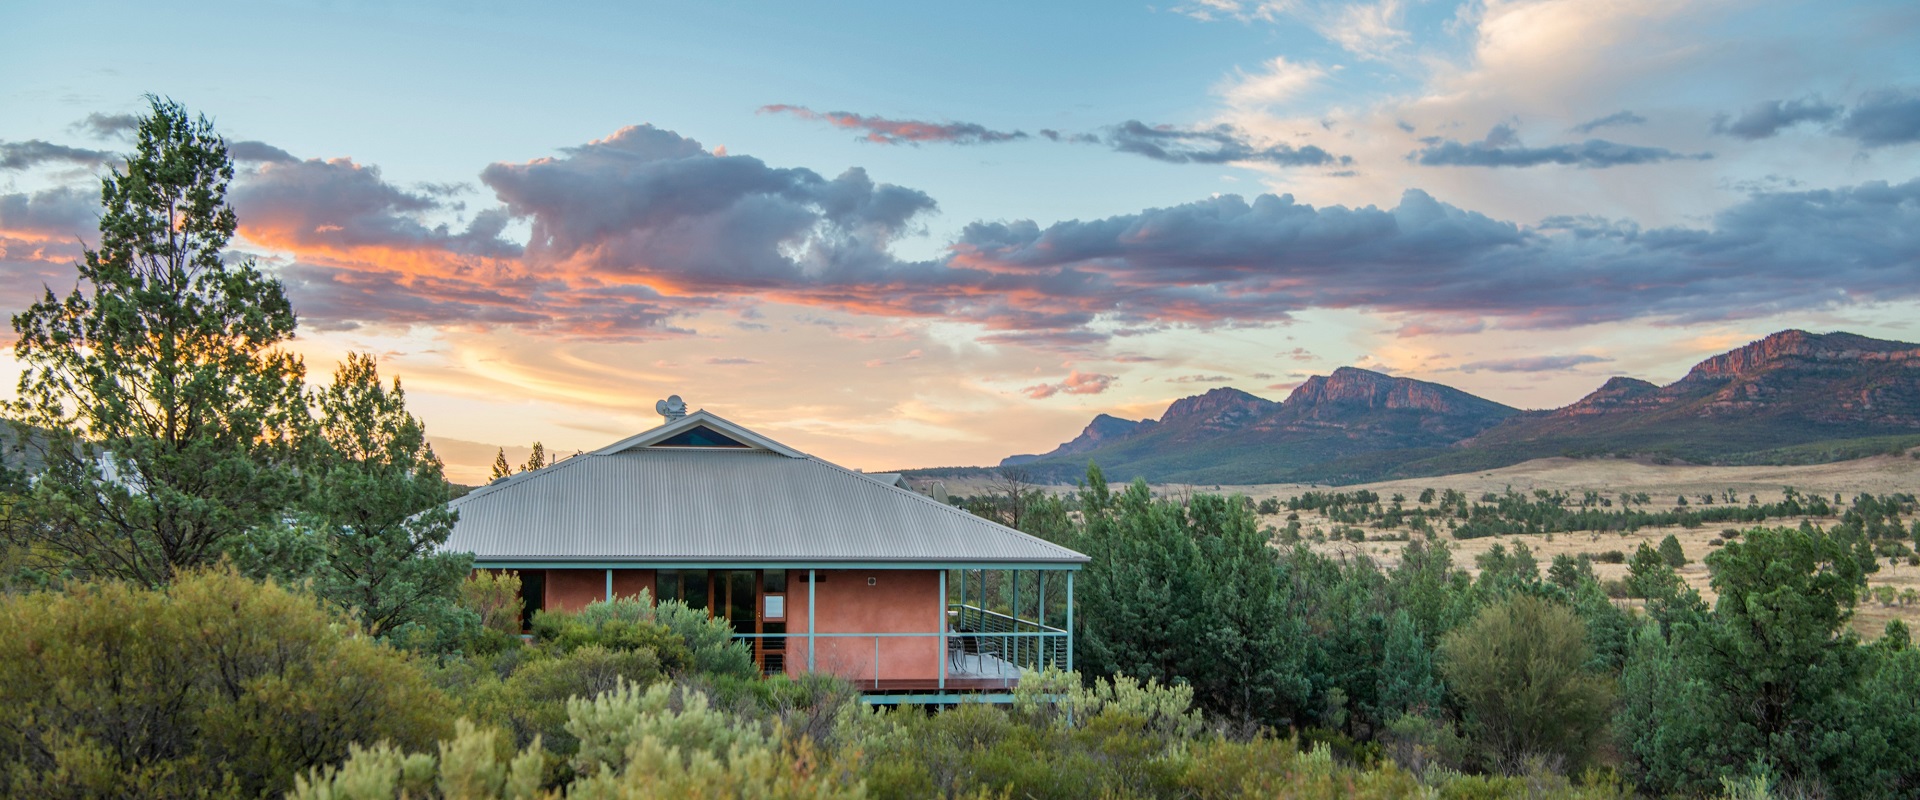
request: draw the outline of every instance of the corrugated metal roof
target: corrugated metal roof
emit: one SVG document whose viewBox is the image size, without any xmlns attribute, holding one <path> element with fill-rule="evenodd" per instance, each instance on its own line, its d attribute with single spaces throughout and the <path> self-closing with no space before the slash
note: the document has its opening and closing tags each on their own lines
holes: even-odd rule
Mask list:
<svg viewBox="0 0 1920 800">
<path fill-rule="evenodd" d="M 480 488 L 450 504 L 460 515 L 445 549 L 474 552 L 479 562 L 780 562 L 1083 563 L 1084 555 L 810 456 L 792 457 L 765 449 L 641 448 L 614 452 L 598 451 Z"/>
</svg>

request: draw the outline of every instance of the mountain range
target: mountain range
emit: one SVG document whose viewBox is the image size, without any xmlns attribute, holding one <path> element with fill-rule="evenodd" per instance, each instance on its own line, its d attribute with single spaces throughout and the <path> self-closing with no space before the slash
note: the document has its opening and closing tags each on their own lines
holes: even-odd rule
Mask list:
<svg viewBox="0 0 1920 800">
<path fill-rule="evenodd" d="M 1805 463 L 1889 452 L 1920 444 L 1920 345 L 1840 333 L 1816 334 L 1790 329 L 1701 362 L 1680 380 L 1665 386 L 1617 376 L 1570 406 L 1540 411 L 1519 410 L 1448 386 L 1349 367 L 1305 380 L 1282 403 L 1223 387 L 1175 401 L 1159 419 L 1127 420 L 1104 414 L 1095 417 L 1079 436 L 1043 454 L 1008 456 L 1000 467 L 1017 467 L 1037 479 L 1070 481 L 1097 462 L 1111 479 L 1204 484 L 1291 482 L 1348 483 L 1485 469 L 1548 456 L 1630 456 L 1698 463 Z M 930 477 L 955 470 L 918 470 L 909 472 Z"/>
</svg>

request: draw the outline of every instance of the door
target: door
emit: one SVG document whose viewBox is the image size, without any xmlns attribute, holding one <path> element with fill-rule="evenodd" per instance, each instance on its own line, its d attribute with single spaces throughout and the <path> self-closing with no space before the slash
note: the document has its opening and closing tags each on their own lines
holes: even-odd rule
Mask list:
<svg viewBox="0 0 1920 800">
<path fill-rule="evenodd" d="M 712 594 L 710 607 L 712 616 L 725 619 L 737 634 L 754 634 L 746 640 L 751 646 L 756 666 L 764 673 L 784 672 L 784 637 L 778 635 L 785 633 L 784 612 L 785 570 L 715 570 L 710 583 Z M 774 634 L 774 638 L 763 638 L 763 634 Z"/>
</svg>

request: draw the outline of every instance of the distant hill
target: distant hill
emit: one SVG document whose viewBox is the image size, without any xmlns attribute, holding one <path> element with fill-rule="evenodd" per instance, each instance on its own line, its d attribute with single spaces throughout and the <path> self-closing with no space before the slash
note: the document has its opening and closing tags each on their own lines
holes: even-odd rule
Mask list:
<svg viewBox="0 0 1920 800">
<path fill-rule="evenodd" d="M 1295 482 L 1349 483 L 1492 468 L 1548 456 L 1636 455 L 1696 463 L 1800 463 L 1858 457 L 1920 444 L 1920 345 L 1874 339 L 1847 333 L 1814 334 L 1791 329 L 1706 360 L 1668 387 L 1626 377 L 1612 378 L 1589 395 L 1562 409 L 1525 412 L 1446 386 L 1348 367 L 1310 378 L 1279 403 L 1226 387 L 1175 401 L 1158 420 L 1127 420 L 1101 414 L 1077 437 L 1044 454 L 1011 456 L 1001 466 L 1024 469 L 1037 479 L 1070 481 L 1082 474 L 1089 461 L 1100 463 L 1111 479 L 1204 484 Z M 970 470 L 922 470 L 908 474 L 953 474 Z"/>
</svg>

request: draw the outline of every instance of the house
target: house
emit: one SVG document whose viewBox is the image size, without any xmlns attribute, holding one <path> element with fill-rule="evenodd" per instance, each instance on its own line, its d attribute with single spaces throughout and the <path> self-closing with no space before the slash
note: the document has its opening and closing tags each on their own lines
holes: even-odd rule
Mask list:
<svg viewBox="0 0 1920 800">
<path fill-rule="evenodd" d="M 489 484 L 451 502 L 459 517 L 446 547 L 475 554 L 475 569 L 518 571 L 528 609 L 579 609 L 596 600 L 640 594 L 681 601 L 729 621 L 767 673 L 832 672 L 855 682 L 877 703 L 948 698 L 1003 699 L 1023 669 L 1072 668 L 1073 579 L 1088 557 L 910 491 L 898 475 L 867 475 L 809 456 L 702 409 L 689 414 L 662 403 L 666 424 L 608 446 Z"/>
</svg>

